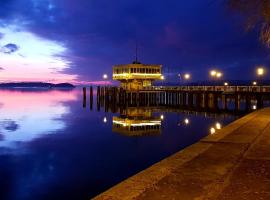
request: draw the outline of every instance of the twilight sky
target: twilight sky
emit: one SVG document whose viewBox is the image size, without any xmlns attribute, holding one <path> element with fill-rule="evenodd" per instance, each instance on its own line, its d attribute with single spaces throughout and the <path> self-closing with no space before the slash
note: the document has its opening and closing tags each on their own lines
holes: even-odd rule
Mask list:
<svg viewBox="0 0 270 200">
<path fill-rule="evenodd" d="M 254 31 L 248 33 L 244 31 L 241 18 L 227 9 L 224 0 L 190 0 L 186 1 L 168 0 L 132 0 L 7 0 L 0 0 L 0 82 L 15 81 L 39 81 L 62 82 L 66 81 L 76 83 L 100 81 L 104 73 L 111 74 L 112 65 L 132 62 L 134 58 L 135 44 L 137 39 L 139 47 L 139 60 L 144 63 L 162 64 L 165 75 L 173 81 L 177 80 L 177 73 L 191 72 L 193 80 L 202 80 L 208 78 L 209 69 L 221 69 L 224 73 L 224 79 L 253 79 L 256 65 L 266 65 L 270 62 L 269 54 L 270 50 L 261 45 L 258 39 L 258 33 Z"/>
</svg>

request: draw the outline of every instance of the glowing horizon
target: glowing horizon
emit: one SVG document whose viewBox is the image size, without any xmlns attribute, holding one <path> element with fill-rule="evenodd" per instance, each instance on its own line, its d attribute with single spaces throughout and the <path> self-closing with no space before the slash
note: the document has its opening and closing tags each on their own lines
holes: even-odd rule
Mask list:
<svg viewBox="0 0 270 200">
<path fill-rule="evenodd" d="M 50 82 L 54 83 L 65 82 L 76 82 L 77 78 L 77 75 L 68 74 L 64 72 L 66 69 L 70 68 L 71 63 L 62 56 L 68 51 L 64 44 L 39 37 L 34 34 L 27 31 L 22 27 L 15 25 L 10 26 L 0 26 L 0 32 L 2 36 L 0 39 L 0 82 Z M 9 52 L 5 52 L 5 50 L 10 50 L 4 46 L 11 45 L 17 47 L 13 51 Z"/>
</svg>

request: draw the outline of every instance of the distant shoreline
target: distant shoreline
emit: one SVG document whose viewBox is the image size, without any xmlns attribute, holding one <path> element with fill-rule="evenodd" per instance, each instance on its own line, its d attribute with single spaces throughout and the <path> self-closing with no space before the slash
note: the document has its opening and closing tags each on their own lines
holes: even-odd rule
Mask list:
<svg viewBox="0 0 270 200">
<path fill-rule="evenodd" d="M 43 89 L 58 88 L 63 88 L 63 89 L 67 88 L 68 89 L 75 88 L 75 86 L 69 83 L 60 83 L 56 84 L 43 82 L 20 82 L 18 83 L 0 83 L 0 88 L 8 88 L 21 89 L 25 89 L 29 88 L 33 89 L 35 88 L 40 89 L 45 88 Z"/>
</svg>

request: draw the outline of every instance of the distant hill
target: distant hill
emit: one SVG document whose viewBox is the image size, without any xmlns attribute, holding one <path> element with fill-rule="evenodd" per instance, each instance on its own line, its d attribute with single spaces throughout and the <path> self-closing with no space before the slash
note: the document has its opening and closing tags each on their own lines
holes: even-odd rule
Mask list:
<svg viewBox="0 0 270 200">
<path fill-rule="evenodd" d="M 14 83 L 0 83 L 0 88 L 74 88 L 75 86 L 69 83 L 63 83 L 55 84 L 51 83 L 37 82 L 18 82 Z"/>
</svg>

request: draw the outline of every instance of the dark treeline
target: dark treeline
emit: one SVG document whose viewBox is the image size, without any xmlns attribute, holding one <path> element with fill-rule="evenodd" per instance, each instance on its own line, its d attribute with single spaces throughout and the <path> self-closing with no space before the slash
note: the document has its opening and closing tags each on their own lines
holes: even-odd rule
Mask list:
<svg viewBox="0 0 270 200">
<path fill-rule="evenodd" d="M 57 84 L 41 82 L 18 82 L 14 83 L 0 83 L 0 88 L 11 88 L 22 87 L 31 88 L 35 87 L 42 88 L 74 88 L 75 86 L 69 83 L 61 83 Z"/>
</svg>

